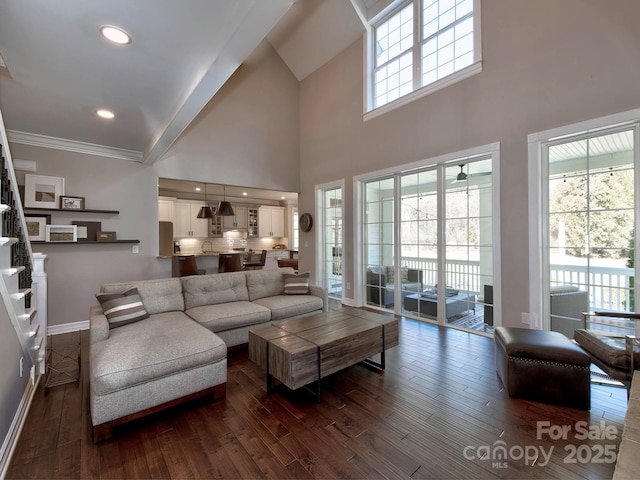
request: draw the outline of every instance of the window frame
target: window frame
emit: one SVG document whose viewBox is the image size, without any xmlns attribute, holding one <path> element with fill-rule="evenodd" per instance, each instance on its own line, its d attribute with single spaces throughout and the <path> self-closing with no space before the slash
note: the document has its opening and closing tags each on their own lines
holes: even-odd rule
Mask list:
<svg viewBox="0 0 640 480">
<path fill-rule="evenodd" d="M 549 215 L 547 186 L 548 180 L 548 163 L 546 155 L 546 147 L 553 143 L 559 143 L 563 140 L 593 137 L 621 127 L 640 125 L 640 108 L 620 113 L 585 121 L 531 134 L 528 137 L 528 173 L 529 183 L 528 187 L 529 219 L 529 310 L 527 317 L 531 329 L 551 330 L 549 315 L 550 308 L 549 299 L 549 282 L 548 263 L 546 253 L 548 249 L 548 225 L 547 220 Z M 634 183 L 636 216 L 640 215 L 640 175 L 635 175 Z M 640 238 L 640 220 L 635 223 L 635 238 Z M 636 149 L 636 166 L 640 165 L 640 146 Z M 640 262 L 635 262 L 636 277 L 640 276 Z M 635 143 L 640 145 L 640 140 Z"/>
<path fill-rule="evenodd" d="M 422 36 L 422 5 L 424 0 L 405 0 L 395 2 L 378 15 L 371 19 L 365 35 L 364 50 L 364 106 L 363 119 L 366 121 L 448 87 L 477 74 L 482 71 L 481 12 L 481 0 L 473 0 L 473 40 L 474 44 L 473 61 L 470 65 L 425 86 L 421 86 L 422 70 L 421 71 L 422 57 L 421 53 L 424 40 Z M 414 37 L 412 49 L 413 59 L 413 90 L 409 93 L 379 107 L 375 107 L 375 75 L 377 70 L 375 59 L 376 32 L 378 27 L 410 4 L 414 5 Z"/>
<path fill-rule="evenodd" d="M 344 222 L 345 214 L 345 181 L 342 179 L 331 182 L 315 185 L 315 213 L 316 223 L 315 230 L 315 242 L 317 247 L 315 275 L 315 284 L 320 285 L 325 285 L 325 280 L 328 276 L 326 269 L 328 262 L 326 251 L 325 235 L 323 230 L 326 223 L 326 217 L 327 207 L 325 203 L 325 192 L 332 190 L 339 190 L 341 194 L 340 216 Z M 343 260 L 342 269 L 342 283 L 340 299 L 343 304 L 349 304 L 346 295 L 346 290 L 350 287 L 349 283 L 345 283 L 344 270 L 345 265 Z M 344 223 L 341 223 L 341 235 L 340 247 L 343 253 L 345 248 Z M 330 295 L 331 299 L 339 297 Z"/>
</svg>

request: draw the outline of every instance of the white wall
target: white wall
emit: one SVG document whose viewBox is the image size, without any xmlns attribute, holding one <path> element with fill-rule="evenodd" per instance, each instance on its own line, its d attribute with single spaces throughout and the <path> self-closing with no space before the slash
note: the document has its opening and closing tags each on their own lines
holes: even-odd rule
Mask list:
<svg viewBox="0 0 640 480">
<path fill-rule="evenodd" d="M 300 174 L 301 180 L 300 211 L 314 211 L 313 185 L 345 179 L 345 283 L 354 286 L 352 267 L 354 230 L 352 181 L 354 176 L 494 142 L 501 142 L 501 226 L 503 294 L 503 321 L 505 325 L 520 326 L 520 313 L 528 311 L 527 135 L 534 132 L 640 107 L 640 30 L 636 27 L 640 12 L 640 2 L 629 0 L 617 1 L 614 7 L 599 0 L 482 0 L 482 20 L 483 72 L 460 83 L 376 118 L 363 123 L 363 41 L 356 42 L 301 83 L 300 113 Z M 313 268 L 314 231 L 301 234 L 301 244 L 308 240 L 308 248 L 301 248 L 301 270 Z M 355 292 L 347 290 L 346 297 L 353 298 Z"/>
</svg>

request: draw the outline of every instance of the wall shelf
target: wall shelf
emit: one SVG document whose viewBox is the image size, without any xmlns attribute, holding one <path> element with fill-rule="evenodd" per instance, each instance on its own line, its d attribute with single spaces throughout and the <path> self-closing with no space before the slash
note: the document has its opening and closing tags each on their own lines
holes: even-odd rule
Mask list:
<svg viewBox="0 0 640 480">
<path fill-rule="evenodd" d="M 23 207 L 23 211 L 45 212 L 68 213 L 91 213 L 108 214 L 112 214 L 116 215 L 120 213 L 118 210 L 91 209 L 65 209 L 43 208 Z"/>
<path fill-rule="evenodd" d="M 115 244 L 119 243 L 126 244 L 135 244 L 140 243 L 140 240 L 134 240 L 124 240 L 102 241 L 75 241 L 77 242 L 70 241 L 56 242 L 34 241 L 30 242 L 33 244 L 44 244 L 48 245 L 63 244 L 72 244 L 76 245 L 89 244 Z"/>
</svg>

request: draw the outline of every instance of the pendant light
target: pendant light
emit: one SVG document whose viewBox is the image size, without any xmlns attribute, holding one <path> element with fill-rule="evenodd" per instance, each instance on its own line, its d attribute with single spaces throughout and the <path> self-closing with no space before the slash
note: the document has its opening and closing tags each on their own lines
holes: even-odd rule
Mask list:
<svg viewBox="0 0 640 480">
<path fill-rule="evenodd" d="M 201 208 L 197 215 L 197 218 L 213 218 L 214 214 L 211 208 L 207 202 L 207 187 L 206 183 L 204 184 L 205 188 L 205 192 L 204 197 L 205 201 L 205 205 L 201 207 Z"/>
<path fill-rule="evenodd" d="M 231 203 L 226 201 L 226 188 L 223 184 L 223 201 L 220 201 L 216 210 L 215 213 L 216 216 L 236 216 L 233 209 Z"/>
</svg>

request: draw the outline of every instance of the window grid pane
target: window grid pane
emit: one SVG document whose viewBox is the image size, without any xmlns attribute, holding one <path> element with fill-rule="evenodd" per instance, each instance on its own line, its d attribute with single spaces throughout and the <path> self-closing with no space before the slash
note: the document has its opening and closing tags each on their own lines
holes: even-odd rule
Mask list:
<svg viewBox="0 0 640 480">
<path fill-rule="evenodd" d="M 412 75 L 412 53 L 408 52 L 402 56 L 388 63 L 376 72 L 375 95 L 377 105 L 381 105 L 400 97 L 408 88 L 412 89 L 413 78 Z"/>
<path fill-rule="evenodd" d="M 375 29 L 376 45 L 376 68 L 401 55 L 413 46 L 413 6 L 409 5 L 388 20 Z"/>
</svg>

